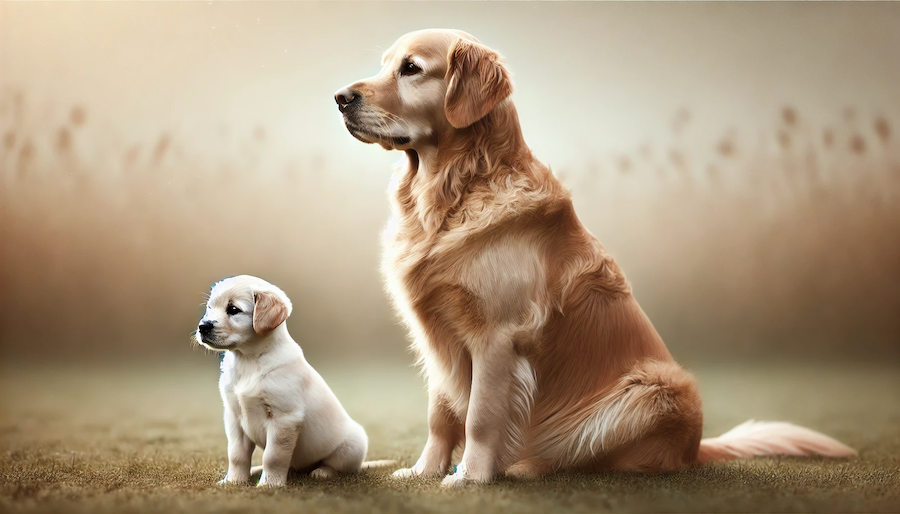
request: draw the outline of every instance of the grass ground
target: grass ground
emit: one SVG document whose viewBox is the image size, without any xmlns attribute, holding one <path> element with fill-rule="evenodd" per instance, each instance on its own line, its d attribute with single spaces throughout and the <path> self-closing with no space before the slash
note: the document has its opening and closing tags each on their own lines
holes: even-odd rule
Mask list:
<svg viewBox="0 0 900 514">
<path fill-rule="evenodd" d="M 308 512 L 470 512 L 745 511 L 764 512 L 809 511 L 900 511 L 900 375 L 895 364 L 698 365 L 693 368 L 701 382 L 706 412 L 705 435 L 717 435 L 747 418 L 787 420 L 819 429 L 859 449 L 860 458 L 846 460 L 761 458 L 708 466 L 670 475 L 616 474 L 564 474 L 529 483 L 506 481 L 461 491 L 442 491 L 437 480 L 394 482 L 386 470 L 376 470 L 321 483 L 298 475 L 281 491 L 215 485 L 226 470 L 225 439 L 216 387 L 217 369 L 213 356 L 178 364 L 156 363 L 110 365 L 1 365 L 0 376 L 0 512 L 261 512 L 290 510 Z M 369 459 L 393 458 L 408 464 L 414 460 L 426 439 L 424 385 L 412 369 L 397 365 L 335 366 L 317 365 L 353 417 L 367 428 L 370 438 Z"/>
</svg>

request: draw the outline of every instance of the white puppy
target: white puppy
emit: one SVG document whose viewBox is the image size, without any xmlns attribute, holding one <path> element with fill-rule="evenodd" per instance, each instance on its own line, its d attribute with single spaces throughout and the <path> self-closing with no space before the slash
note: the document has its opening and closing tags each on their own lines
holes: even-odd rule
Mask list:
<svg viewBox="0 0 900 514">
<path fill-rule="evenodd" d="M 285 322 L 292 310 L 291 302 L 282 290 L 261 279 L 245 275 L 228 278 L 214 285 L 196 335 L 197 341 L 208 348 L 225 352 L 219 386 L 224 405 L 225 428 L 228 440 L 229 471 L 221 483 L 246 484 L 251 474 L 251 455 L 257 445 L 264 449 L 262 471 L 258 486 L 280 486 L 285 484 L 289 469 L 310 470 L 314 478 L 331 478 L 342 472 L 355 472 L 362 468 L 369 440 L 363 427 L 351 419 L 325 381 L 307 362 L 301 349 L 289 334 Z"/>
</svg>

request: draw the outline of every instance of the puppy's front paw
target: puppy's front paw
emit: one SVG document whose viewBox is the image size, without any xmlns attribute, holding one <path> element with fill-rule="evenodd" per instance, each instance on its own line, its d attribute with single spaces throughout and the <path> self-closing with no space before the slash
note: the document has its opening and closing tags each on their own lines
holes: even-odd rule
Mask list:
<svg viewBox="0 0 900 514">
<path fill-rule="evenodd" d="M 273 481 L 269 480 L 270 481 L 264 481 L 260 480 L 260 482 L 255 487 L 264 489 L 269 488 L 278 488 L 283 487 L 286 483 L 277 483 Z"/>
<path fill-rule="evenodd" d="M 231 475 L 225 475 L 227 476 L 220 481 L 216 484 L 220 486 L 235 485 L 245 485 L 248 483 L 248 479 L 239 477 L 229 476 Z"/>
<path fill-rule="evenodd" d="M 286 483 L 286 479 L 280 479 L 270 475 L 263 471 L 262 475 L 256 487 L 261 488 L 274 488 L 283 487 Z"/>
</svg>

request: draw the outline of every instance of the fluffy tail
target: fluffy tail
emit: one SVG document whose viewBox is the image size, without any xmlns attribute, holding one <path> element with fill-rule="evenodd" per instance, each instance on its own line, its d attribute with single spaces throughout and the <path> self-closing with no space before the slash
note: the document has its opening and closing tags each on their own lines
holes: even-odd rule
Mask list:
<svg viewBox="0 0 900 514">
<path fill-rule="evenodd" d="M 794 455 L 799 456 L 818 455 L 830 457 L 844 457 L 857 455 L 856 451 L 832 438 L 812 430 L 784 422 L 760 422 L 749 420 L 718 437 L 703 439 L 700 444 L 697 461 L 700 464 L 712 461 L 725 461 L 745 457 L 772 455 Z"/>
<path fill-rule="evenodd" d="M 374 460 L 372 461 L 366 461 L 362 463 L 361 470 L 387 467 L 398 465 L 396 460 Z"/>
</svg>

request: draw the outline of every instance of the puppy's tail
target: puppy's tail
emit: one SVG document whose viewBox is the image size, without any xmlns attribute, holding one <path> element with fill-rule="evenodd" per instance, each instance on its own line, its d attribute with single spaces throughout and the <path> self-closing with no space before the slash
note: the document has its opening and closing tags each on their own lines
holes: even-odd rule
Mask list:
<svg viewBox="0 0 900 514">
<path fill-rule="evenodd" d="M 726 461 L 744 457 L 775 455 L 845 457 L 858 455 L 856 451 L 834 439 L 821 433 L 785 422 L 761 422 L 750 420 L 717 437 L 701 440 L 697 460 L 698 464 L 714 461 Z"/>
<path fill-rule="evenodd" d="M 365 470 L 368 469 L 382 468 L 386 467 L 395 466 L 399 463 L 395 460 L 374 460 L 372 461 L 366 461 L 362 463 L 361 469 Z"/>
</svg>

